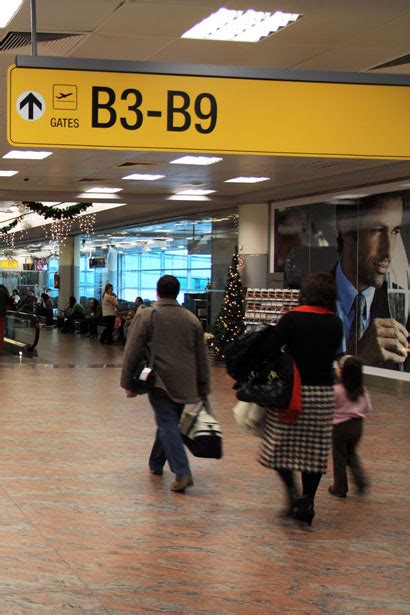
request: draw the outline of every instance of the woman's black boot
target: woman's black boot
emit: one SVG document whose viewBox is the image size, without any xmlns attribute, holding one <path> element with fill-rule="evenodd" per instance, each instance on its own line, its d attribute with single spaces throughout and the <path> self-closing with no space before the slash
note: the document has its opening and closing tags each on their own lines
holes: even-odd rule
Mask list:
<svg viewBox="0 0 410 615">
<path fill-rule="evenodd" d="M 313 503 L 313 501 L 307 496 L 300 497 L 298 502 L 295 503 L 295 506 L 291 515 L 293 518 L 301 522 L 305 523 L 309 526 L 311 526 L 315 513 Z"/>
</svg>

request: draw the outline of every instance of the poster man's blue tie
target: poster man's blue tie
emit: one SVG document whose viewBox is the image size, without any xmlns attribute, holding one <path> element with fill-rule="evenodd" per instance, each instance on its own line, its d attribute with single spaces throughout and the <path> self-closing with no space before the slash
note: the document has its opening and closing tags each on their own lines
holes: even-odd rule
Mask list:
<svg viewBox="0 0 410 615">
<path fill-rule="evenodd" d="M 365 328 L 366 299 L 362 293 L 357 293 L 353 306 L 355 313 L 349 333 L 347 345 L 347 352 L 354 354 L 356 353 L 356 345 L 363 335 Z"/>
</svg>

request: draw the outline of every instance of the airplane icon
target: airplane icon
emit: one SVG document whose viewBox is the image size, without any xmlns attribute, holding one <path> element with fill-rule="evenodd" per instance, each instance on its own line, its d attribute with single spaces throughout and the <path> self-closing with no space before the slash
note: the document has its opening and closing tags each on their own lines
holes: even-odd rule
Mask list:
<svg viewBox="0 0 410 615">
<path fill-rule="evenodd" d="M 56 95 L 56 99 L 61 100 L 66 98 L 70 96 L 72 96 L 73 93 L 72 92 L 66 93 L 61 92 L 57 97 Z"/>
<path fill-rule="evenodd" d="M 53 108 L 57 110 L 77 110 L 77 104 L 78 90 L 76 84 L 59 83 L 57 84 L 53 84 Z"/>
</svg>

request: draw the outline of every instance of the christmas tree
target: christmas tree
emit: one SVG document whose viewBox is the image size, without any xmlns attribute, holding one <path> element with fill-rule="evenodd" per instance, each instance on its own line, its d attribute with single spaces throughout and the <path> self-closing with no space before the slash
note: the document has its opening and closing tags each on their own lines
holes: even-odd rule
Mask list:
<svg viewBox="0 0 410 615">
<path fill-rule="evenodd" d="M 235 339 L 240 334 L 244 331 L 244 310 L 245 306 L 244 301 L 243 289 L 238 269 L 238 255 L 236 250 L 228 271 L 225 292 L 222 307 L 213 327 L 213 337 L 210 342 L 210 347 L 220 359 L 224 359 L 224 348 Z"/>
</svg>

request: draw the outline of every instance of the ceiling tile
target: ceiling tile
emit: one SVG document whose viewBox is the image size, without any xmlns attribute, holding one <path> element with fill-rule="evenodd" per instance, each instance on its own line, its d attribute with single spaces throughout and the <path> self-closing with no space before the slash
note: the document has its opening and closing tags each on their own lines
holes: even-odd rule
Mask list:
<svg viewBox="0 0 410 615">
<path fill-rule="evenodd" d="M 181 6 L 177 3 L 170 2 L 161 5 L 155 4 L 147 4 L 131 3 L 125 4 L 117 11 L 103 24 L 99 30 L 100 33 L 113 34 L 177 37 L 181 36 L 181 34 L 210 13 L 209 7 L 191 6 Z"/>
</svg>

